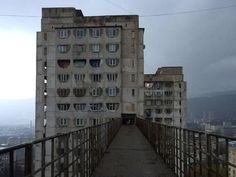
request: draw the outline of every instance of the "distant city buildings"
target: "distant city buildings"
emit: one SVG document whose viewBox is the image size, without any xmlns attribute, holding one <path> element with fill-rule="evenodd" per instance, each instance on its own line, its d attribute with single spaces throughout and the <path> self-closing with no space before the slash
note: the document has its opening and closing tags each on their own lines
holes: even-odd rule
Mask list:
<svg viewBox="0 0 236 177">
<path fill-rule="evenodd" d="M 184 79 L 183 71 L 182 67 L 163 67 L 159 68 L 155 74 L 145 74 L 144 81 L 144 88 L 145 86 L 144 95 L 144 117 L 153 121 L 170 125 L 181 126 L 185 126 L 186 118 L 186 82 Z"/>
</svg>

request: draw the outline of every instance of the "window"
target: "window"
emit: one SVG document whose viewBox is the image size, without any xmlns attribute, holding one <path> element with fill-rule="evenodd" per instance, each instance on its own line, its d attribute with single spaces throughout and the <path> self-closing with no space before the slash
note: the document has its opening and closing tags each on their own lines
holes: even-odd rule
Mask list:
<svg viewBox="0 0 236 177">
<path fill-rule="evenodd" d="M 84 111 L 86 107 L 86 103 L 77 103 L 75 104 L 74 105 L 74 109 L 77 111 Z"/>
<path fill-rule="evenodd" d="M 100 59 L 90 59 L 90 61 L 89 62 L 92 67 L 100 67 L 101 61 Z"/>
<path fill-rule="evenodd" d="M 70 60 L 58 60 L 57 63 L 61 68 L 67 68 L 70 64 Z"/>
<path fill-rule="evenodd" d="M 166 100 L 164 101 L 165 105 L 172 105 L 173 101 L 171 100 Z"/>
<path fill-rule="evenodd" d="M 96 96 L 101 96 L 102 94 L 102 88 L 98 87 L 99 88 L 92 88 L 91 91 L 91 96 L 98 97 Z"/>
<path fill-rule="evenodd" d="M 90 77 L 91 77 L 91 81 L 96 82 L 100 82 L 101 80 L 101 74 L 91 74 Z"/>
<path fill-rule="evenodd" d="M 171 82 L 167 82 L 166 81 L 165 86 L 169 88 L 172 87 L 173 83 Z"/>
<path fill-rule="evenodd" d="M 107 92 L 108 96 L 113 97 L 117 96 L 118 92 L 118 88 L 116 87 L 109 87 L 111 88 L 107 88 Z"/>
<path fill-rule="evenodd" d="M 153 91 L 146 91 L 144 92 L 145 96 L 150 97 L 151 97 L 153 93 L 151 92 Z"/>
<path fill-rule="evenodd" d="M 109 111 L 114 111 L 118 110 L 119 106 L 119 103 L 107 103 L 106 106 Z"/>
<path fill-rule="evenodd" d="M 182 105 L 182 103 L 180 99 L 179 101 L 179 105 Z"/>
<path fill-rule="evenodd" d="M 47 47 L 44 47 L 44 48 L 43 52 L 45 57 L 47 54 Z"/>
<path fill-rule="evenodd" d="M 171 91 L 166 91 L 164 92 L 165 96 L 170 96 L 174 93 Z"/>
<path fill-rule="evenodd" d="M 162 92 L 160 91 L 156 91 L 155 94 L 155 96 L 159 97 L 162 96 Z"/>
<path fill-rule="evenodd" d="M 68 97 L 70 93 L 70 89 L 68 88 L 64 89 L 60 88 L 58 90 L 57 88 L 57 93 L 59 97 Z"/>
<path fill-rule="evenodd" d="M 84 88 L 74 88 L 73 90 L 73 94 L 77 97 L 81 97 L 85 96 L 86 92 L 86 89 Z"/>
<path fill-rule="evenodd" d="M 165 109 L 165 113 L 167 114 L 171 114 L 172 110 L 170 109 Z"/>
<path fill-rule="evenodd" d="M 84 81 L 85 77 L 85 74 L 74 74 L 75 81 Z"/>
<path fill-rule="evenodd" d="M 57 36 L 61 39 L 63 39 L 68 38 L 70 34 L 70 30 L 66 29 L 59 29 L 57 32 Z"/>
<path fill-rule="evenodd" d="M 107 59 L 106 60 L 106 64 L 111 67 L 114 67 L 118 65 L 119 63 L 119 59 L 115 58 L 109 58 Z"/>
<path fill-rule="evenodd" d="M 107 76 L 108 81 L 116 81 L 116 80 L 118 76 L 118 74 L 116 73 L 108 73 Z"/>
<path fill-rule="evenodd" d="M 76 118 L 76 126 L 81 127 L 79 126 L 84 126 L 84 119 L 82 118 Z"/>
<path fill-rule="evenodd" d="M 132 89 L 132 96 L 135 96 L 135 89 Z"/>
<path fill-rule="evenodd" d="M 152 110 L 150 109 L 145 109 L 145 113 L 147 117 L 150 117 L 152 112 Z"/>
<path fill-rule="evenodd" d="M 119 33 L 119 29 L 117 28 L 107 28 L 106 31 L 107 36 L 111 38 L 118 36 Z"/>
<path fill-rule="evenodd" d="M 59 126 L 67 126 L 68 122 L 67 118 L 59 118 Z"/>
<path fill-rule="evenodd" d="M 43 65 L 45 71 L 46 69 L 47 71 L 47 62 L 44 62 L 44 67 Z"/>
<path fill-rule="evenodd" d="M 96 38 L 101 36 L 102 34 L 102 29 L 98 28 L 92 28 L 91 30 L 90 28 L 90 33 L 91 37 L 95 37 Z"/>
<path fill-rule="evenodd" d="M 157 114 L 161 114 L 162 113 L 162 109 L 156 109 L 156 111 L 155 111 Z"/>
<path fill-rule="evenodd" d="M 135 74 L 131 74 L 131 82 L 135 82 Z"/>
<path fill-rule="evenodd" d="M 145 88 L 152 88 L 153 87 L 153 83 L 145 82 Z"/>
<path fill-rule="evenodd" d="M 74 59 L 73 62 L 74 66 L 77 67 L 81 68 L 85 66 L 86 64 L 86 59 Z"/>
<path fill-rule="evenodd" d="M 96 53 L 100 52 L 100 44 L 91 44 L 90 46 L 91 52 Z"/>
<path fill-rule="evenodd" d="M 162 105 L 162 100 L 155 100 L 155 104 L 158 106 Z"/>
<path fill-rule="evenodd" d="M 179 113 L 181 116 L 182 111 L 183 110 L 179 109 Z"/>
<path fill-rule="evenodd" d="M 171 125 L 172 121 L 172 118 L 170 117 L 166 117 L 164 120 L 166 124 Z"/>
<path fill-rule="evenodd" d="M 73 46 L 73 53 L 76 55 L 80 55 L 81 53 L 86 52 L 86 45 L 84 44 L 76 44 L 74 45 Z"/>
<path fill-rule="evenodd" d="M 47 33 L 44 33 L 44 40 L 47 41 Z"/>
<path fill-rule="evenodd" d="M 69 79 L 69 74 L 58 74 L 58 79 L 59 81 L 64 83 L 68 81 Z"/>
<path fill-rule="evenodd" d="M 86 36 L 86 29 L 84 28 L 79 28 L 81 29 L 77 29 L 76 28 L 75 33 L 76 38 L 81 38 Z"/>
<path fill-rule="evenodd" d="M 98 111 L 102 110 L 102 103 L 91 103 L 90 105 L 90 109 L 93 111 Z"/>
<path fill-rule="evenodd" d="M 69 51 L 70 47 L 69 45 L 58 45 L 57 48 L 60 53 L 67 53 Z"/>
<path fill-rule="evenodd" d="M 119 45 L 117 44 L 108 44 L 106 45 L 107 51 L 112 53 L 117 52 L 117 51 L 119 47 Z"/>
<path fill-rule="evenodd" d="M 162 83 L 160 82 L 155 83 L 155 87 L 154 85 L 155 89 L 160 89 L 162 87 Z"/>
<path fill-rule="evenodd" d="M 61 111 L 65 111 L 69 110 L 70 106 L 70 104 L 57 104 L 58 109 Z"/>
</svg>

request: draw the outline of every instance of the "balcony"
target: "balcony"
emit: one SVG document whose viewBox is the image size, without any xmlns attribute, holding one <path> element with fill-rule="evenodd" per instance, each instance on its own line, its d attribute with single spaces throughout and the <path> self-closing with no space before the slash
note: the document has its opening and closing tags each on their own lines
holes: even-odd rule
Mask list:
<svg viewBox="0 0 236 177">
<path fill-rule="evenodd" d="M 182 128 L 155 123 L 141 119 L 136 119 L 136 125 L 122 125 L 120 119 L 116 119 L 109 122 L 91 127 L 80 129 L 76 131 L 64 134 L 60 134 L 35 141 L 31 143 L 23 144 L 5 149 L 0 151 L 0 177 L 32 177 L 36 176 L 43 177 L 115 177 L 117 176 L 128 177 L 134 176 L 137 177 L 154 177 L 158 176 L 163 177 L 167 176 L 170 177 L 174 176 L 183 177 L 209 177 L 213 176 L 222 177 L 231 177 L 236 169 L 235 159 L 236 149 L 232 145 L 236 139 L 213 134 L 209 134 Z"/>
</svg>

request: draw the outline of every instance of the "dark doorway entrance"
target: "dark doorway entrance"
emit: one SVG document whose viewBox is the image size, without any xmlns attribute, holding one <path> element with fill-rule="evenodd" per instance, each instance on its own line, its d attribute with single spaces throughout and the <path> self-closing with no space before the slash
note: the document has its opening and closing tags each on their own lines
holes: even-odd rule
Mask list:
<svg viewBox="0 0 236 177">
<path fill-rule="evenodd" d="M 122 123 L 127 125 L 131 125 L 135 124 L 136 114 L 121 114 L 122 119 Z"/>
</svg>

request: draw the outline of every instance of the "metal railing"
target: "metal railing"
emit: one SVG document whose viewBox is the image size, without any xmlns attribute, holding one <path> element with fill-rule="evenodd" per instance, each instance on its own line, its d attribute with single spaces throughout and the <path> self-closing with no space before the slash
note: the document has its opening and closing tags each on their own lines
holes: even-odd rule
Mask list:
<svg viewBox="0 0 236 177">
<path fill-rule="evenodd" d="M 215 134 L 208 134 L 204 132 L 196 131 L 178 127 L 165 125 L 157 123 L 142 119 L 137 119 L 136 123 L 137 125 L 144 135 L 149 141 L 156 152 L 162 157 L 164 162 L 171 168 L 178 177 L 230 177 L 236 175 L 236 147 L 230 145 L 235 144 L 236 138 L 228 137 Z"/>
<path fill-rule="evenodd" d="M 77 131 L 61 134 L 34 141 L 32 143 L 28 143 L 4 149 L 0 151 L 0 176 L 3 177 L 22 177 L 20 176 L 31 177 L 37 176 L 44 177 L 90 177 L 101 159 L 106 150 L 121 126 L 121 119 L 114 119 L 112 121 L 98 125 L 81 129 Z"/>
</svg>

